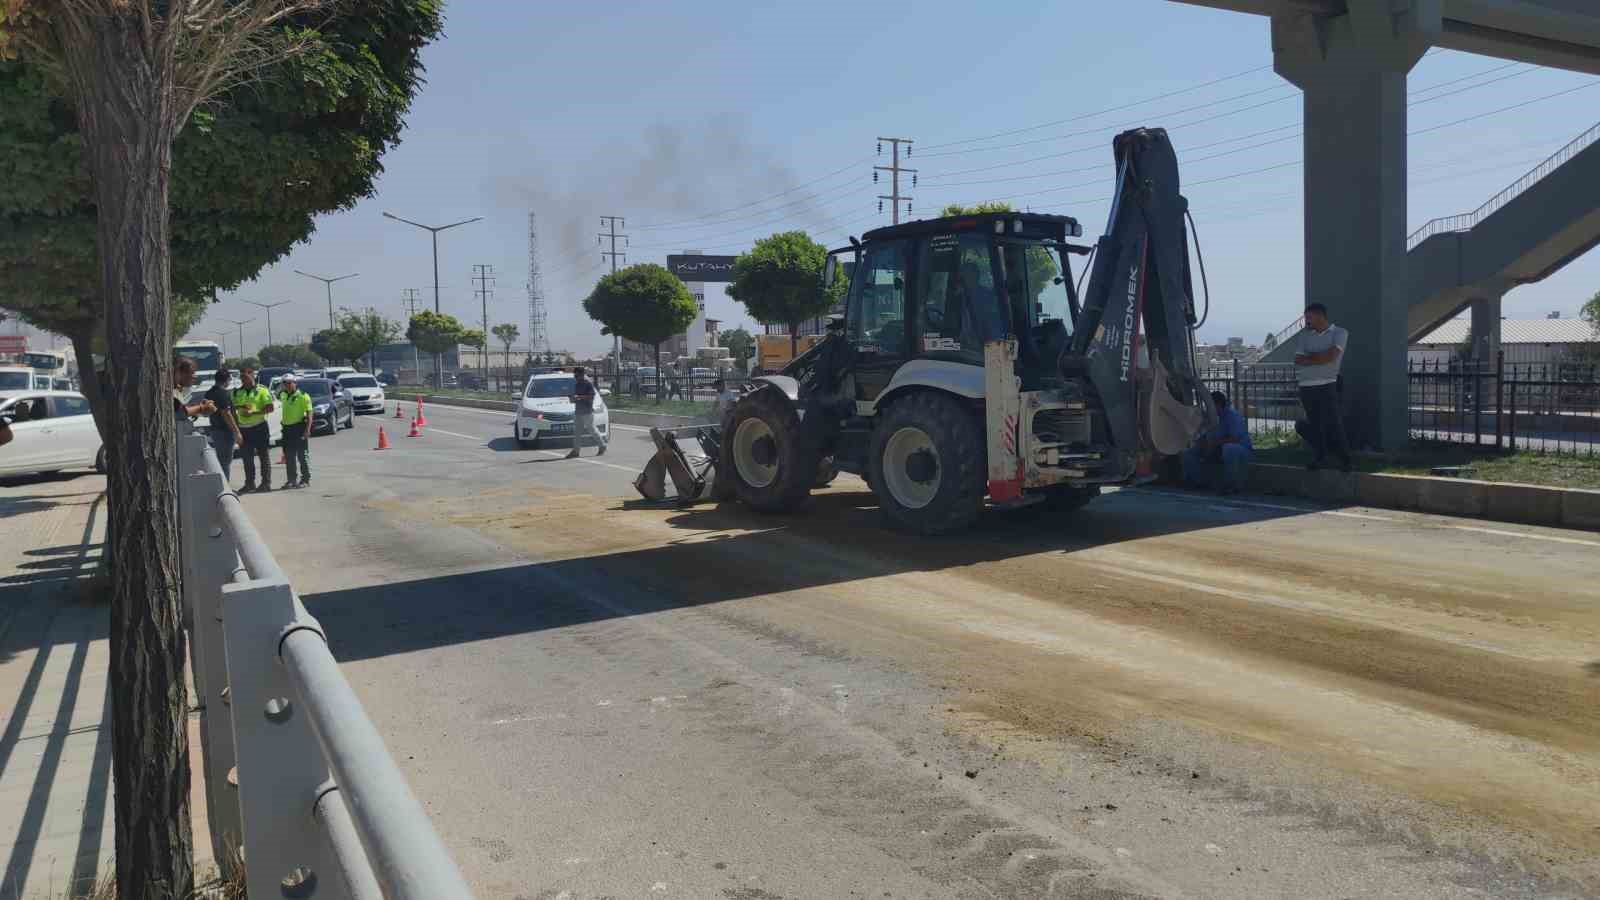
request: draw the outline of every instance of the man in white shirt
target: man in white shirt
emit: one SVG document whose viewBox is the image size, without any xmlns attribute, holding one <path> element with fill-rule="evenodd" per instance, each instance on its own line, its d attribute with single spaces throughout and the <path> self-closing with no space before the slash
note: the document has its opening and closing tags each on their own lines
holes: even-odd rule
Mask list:
<svg viewBox="0 0 1600 900">
<path fill-rule="evenodd" d="M 1325 305 L 1313 302 L 1305 310 L 1305 328 L 1297 338 L 1297 351 L 1294 358 L 1300 397 L 1307 419 L 1303 426 L 1297 422 L 1296 429 L 1311 447 L 1314 456 L 1308 468 L 1314 470 L 1322 468 L 1327 463 L 1327 454 L 1331 450 L 1339 457 L 1341 471 L 1349 472 L 1352 467 L 1341 409 L 1338 385 L 1342 360 L 1348 338 L 1346 330 L 1330 323 Z"/>
</svg>

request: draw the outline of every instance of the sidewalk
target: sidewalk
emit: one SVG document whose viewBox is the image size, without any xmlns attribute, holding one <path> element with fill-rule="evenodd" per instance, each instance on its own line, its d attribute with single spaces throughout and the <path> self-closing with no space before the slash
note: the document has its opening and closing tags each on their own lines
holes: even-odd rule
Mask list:
<svg viewBox="0 0 1600 900">
<path fill-rule="evenodd" d="M 45 477 L 12 481 L 0 487 L 0 811 L 0 857 L 5 860 L 0 880 L 0 900 L 60 895 L 110 869 L 113 848 L 110 780 L 111 744 L 101 725 L 107 723 L 108 607 L 81 602 L 77 584 L 98 562 L 106 519 L 102 477 L 83 475 L 71 478 Z"/>
</svg>

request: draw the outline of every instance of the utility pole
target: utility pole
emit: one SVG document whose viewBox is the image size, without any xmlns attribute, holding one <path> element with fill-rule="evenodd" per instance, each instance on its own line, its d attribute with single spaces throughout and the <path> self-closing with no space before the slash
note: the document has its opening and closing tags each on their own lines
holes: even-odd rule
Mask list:
<svg viewBox="0 0 1600 900">
<path fill-rule="evenodd" d="M 495 278 L 493 265 L 484 264 L 474 264 L 474 280 L 479 284 L 476 292 L 480 298 L 483 328 L 484 344 L 481 350 L 483 354 L 484 388 L 488 389 L 490 376 L 488 347 L 489 323 L 487 312 L 487 302 L 493 291 Z"/>
<path fill-rule="evenodd" d="M 327 297 L 329 321 L 329 330 L 333 329 L 335 325 L 331 292 L 331 283 L 358 276 L 359 272 L 335 277 L 327 277 L 313 274 L 296 269 L 293 273 L 324 282 L 327 289 Z"/>
<path fill-rule="evenodd" d="M 245 359 L 243 329 L 242 328 L 244 324 L 252 323 L 254 319 L 244 320 L 235 320 L 223 319 L 222 321 L 237 325 L 239 342 L 238 347 L 238 359 Z"/>
<path fill-rule="evenodd" d="M 272 337 L 271 312 L 273 308 L 284 305 L 292 301 L 281 301 L 274 303 L 267 304 L 254 301 L 244 301 L 249 304 L 257 306 L 266 310 L 267 314 L 268 346 L 272 346 L 274 342 Z"/>
<path fill-rule="evenodd" d="M 416 315 L 417 309 L 419 290 L 415 288 L 408 288 L 403 290 L 404 297 L 401 302 L 407 307 L 408 327 L 410 319 Z M 422 377 L 420 368 L 420 355 L 415 343 L 408 338 L 408 342 L 413 344 L 414 368 L 420 384 Z"/>
<path fill-rule="evenodd" d="M 618 234 L 616 230 L 619 225 L 625 228 L 625 218 L 616 216 L 601 216 L 602 225 L 609 230 L 598 235 L 601 242 L 609 238 L 610 250 L 602 250 L 601 257 L 609 257 L 613 275 L 617 270 L 619 256 L 625 259 L 626 252 L 617 250 L 617 239 L 621 238 L 626 248 L 628 236 L 624 234 Z M 613 395 L 620 395 L 621 385 L 620 335 L 613 333 L 614 343 L 613 366 Z M 658 381 L 660 377 L 659 371 L 657 375 Z"/>
<path fill-rule="evenodd" d="M 877 171 L 887 171 L 891 173 L 891 195 L 879 195 L 879 209 L 881 213 L 883 205 L 881 201 L 888 200 L 892 202 L 892 224 L 899 224 L 901 211 L 900 206 L 901 201 L 906 201 L 906 214 L 911 212 L 911 196 L 901 194 L 900 177 L 901 173 L 910 173 L 912 177 L 912 185 L 916 185 L 916 169 L 902 167 L 900 163 L 901 155 L 901 145 L 905 144 L 905 154 L 908 159 L 912 152 L 912 139 L 878 137 L 878 154 L 881 154 L 884 142 L 891 143 L 892 162 L 890 166 L 874 166 L 874 182 L 878 180 Z"/>
</svg>

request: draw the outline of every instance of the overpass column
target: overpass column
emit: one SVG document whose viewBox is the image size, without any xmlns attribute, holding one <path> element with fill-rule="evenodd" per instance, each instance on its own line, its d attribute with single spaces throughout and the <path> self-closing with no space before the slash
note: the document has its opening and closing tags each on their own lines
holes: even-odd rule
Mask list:
<svg viewBox="0 0 1600 900">
<path fill-rule="evenodd" d="M 1490 365 L 1494 363 L 1496 352 L 1500 349 L 1501 341 L 1502 294 L 1497 293 L 1492 295 L 1474 298 L 1471 302 L 1471 335 L 1473 343 L 1473 358 L 1482 363 Z"/>
<path fill-rule="evenodd" d="M 1439 0 L 1347 0 L 1345 13 L 1327 16 L 1280 10 L 1271 19 L 1275 70 L 1304 93 L 1305 301 L 1325 303 L 1333 321 L 1349 330 L 1349 344 L 1342 366 L 1346 386 L 1344 402 L 1350 438 L 1358 446 L 1390 450 L 1405 445 L 1408 433 L 1406 243 L 1406 75 L 1440 30 Z"/>
</svg>

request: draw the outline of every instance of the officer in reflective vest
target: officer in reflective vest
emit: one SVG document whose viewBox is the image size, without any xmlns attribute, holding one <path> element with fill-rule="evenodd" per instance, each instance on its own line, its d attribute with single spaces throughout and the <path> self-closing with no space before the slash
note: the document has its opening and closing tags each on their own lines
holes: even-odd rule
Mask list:
<svg viewBox="0 0 1600 900">
<path fill-rule="evenodd" d="M 239 493 L 266 492 L 271 490 L 270 446 L 271 436 L 266 417 L 275 408 L 270 391 L 256 382 L 254 368 L 246 366 L 240 369 L 241 387 L 233 391 L 232 397 L 236 419 L 243 441 L 241 460 L 244 466 L 245 484 Z M 257 488 L 256 472 L 258 463 L 260 468 L 260 482 Z"/>
<path fill-rule="evenodd" d="M 298 389 L 294 375 L 289 373 L 281 379 L 282 388 L 277 398 L 282 410 L 281 435 L 287 473 L 285 488 L 305 487 L 310 485 L 309 440 L 314 420 L 312 402 L 309 394 Z"/>
</svg>

